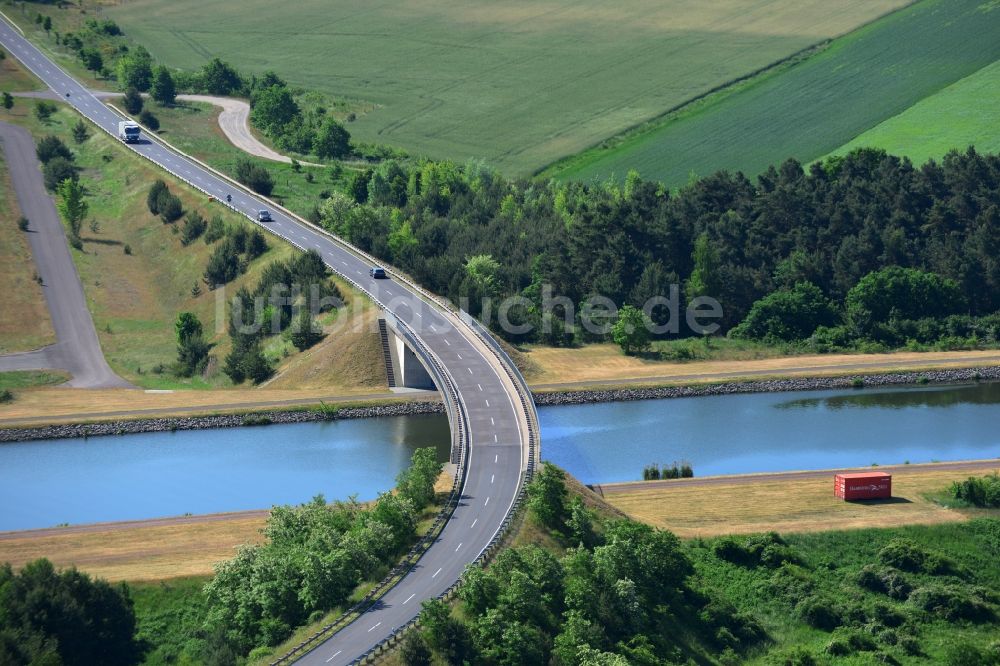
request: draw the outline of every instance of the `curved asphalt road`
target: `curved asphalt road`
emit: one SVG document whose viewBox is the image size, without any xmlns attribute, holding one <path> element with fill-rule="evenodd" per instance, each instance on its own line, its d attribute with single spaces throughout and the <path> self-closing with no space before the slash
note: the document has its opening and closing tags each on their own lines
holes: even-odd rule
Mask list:
<svg viewBox="0 0 1000 666">
<path fill-rule="evenodd" d="M 348 664 L 419 613 L 421 601 L 444 592 L 489 543 L 509 511 L 519 490 L 527 443 L 524 439 L 525 415 L 515 396 L 513 386 L 497 361 L 463 324 L 453 325 L 454 317 L 431 307 L 404 285 L 390 280 L 370 280 L 368 264 L 329 237 L 277 211 L 266 228 L 301 248 L 317 250 L 331 268 L 386 305 L 390 312 L 408 325 L 438 358 L 462 399 L 468 416 L 469 450 L 462 500 L 441 535 L 410 574 L 385 595 L 375 607 L 301 659 L 304 664 Z M 116 135 L 119 117 L 93 96 L 87 89 L 59 68 L 7 23 L 0 19 L 0 43 L 51 88 L 95 124 Z M 158 142 L 149 140 L 129 147 L 219 200 L 232 193 L 235 209 L 249 216 L 269 205 Z"/>
<path fill-rule="evenodd" d="M 107 388 L 132 387 L 129 383 L 117 376 L 108 365 L 103 355 L 91 315 L 87 307 L 83 289 L 69 250 L 63 227 L 52 198 L 45 189 L 33 139 L 26 129 L 0 122 L 0 142 L 6 155 L 12 182 L 22 214 L 30 221 L 28 237 L 37 271 L 43 282 L 43 289 L 58 343 L 36 351 L 0 356 L 0 371 L 50 369 L 66 370 L 73 376 L 67 385 L 82 388 Z"/>
</svg>

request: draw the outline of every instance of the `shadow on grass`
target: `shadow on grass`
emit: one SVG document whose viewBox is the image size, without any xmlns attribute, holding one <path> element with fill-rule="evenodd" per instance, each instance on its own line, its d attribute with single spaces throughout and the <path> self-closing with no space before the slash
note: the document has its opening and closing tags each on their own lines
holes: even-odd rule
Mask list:
<svg viewBox="0 0 1000 666">
<path fill-rule="evenodd" d="M 120 241 L 111 239 L 103 239 L 92 237 L 81 237 L 81 241 L 85 243 L 92 243 L 101 245 L 112 246 L 120 246 L 124 244 Z"/>
<path fill-rule="evenodd" d="M 912 501 L 903 497 L 890 497 L 892 498 L 870 499 L 866 499 L 848 500 L 849 503 L 853 505 L 874 506 L 900 504 L 912 504 Z"/>
</svg>

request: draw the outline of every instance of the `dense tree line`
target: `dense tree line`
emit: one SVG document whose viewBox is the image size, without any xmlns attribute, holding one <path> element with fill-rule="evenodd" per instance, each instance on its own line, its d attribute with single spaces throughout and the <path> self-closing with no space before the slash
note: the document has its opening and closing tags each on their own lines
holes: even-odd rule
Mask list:
<svg viewBox="0 0 1000 666">
<path fill-rule="evenodd" d="M 426 601 L 420 617 L 420 630 L 408 639 L 403 649 L 404 664 L 428 663 L 431 651 L 450 664 L 524 665 L 639 664 L 684 663 L 689 657 L 698 661 L 727 649 L 735 656 L 764 638 L 760 626 L 748 616 L 738 614 L 729 605 L 702 592 L 693 577 L 693 566 L 675 535 L 627 520 L 605 520 L 596 532 L 593 527 L 594 515 L 577 497 L 568 502 L 562 471 L 546 464 L 530 488 L 532 517 L 546 526 L 555 538 L 571 546 L 561 558 L 535 545 L 503 550 L 488 568 L 469 568 L 459 594 L 462 612 L 457 617 L 443 601 Z"/>
<path fill-rule="evenodd" d="M 219 566 L 215 577 L 206 587 L 208 606 L 206 629 L 224 640 L 236 653 L 245 654 L 255 647 L 276 645 L 314 613 L 330 610 L 343 603 L 359 583 L 378 574 L 397 559 L 413 542 L 419 510 L 433 498 L 433 485 L 443 466 L 436 461 L 433 448 L 415 451 L 411 468 L 401 476 L 400 492 L 383 494 L 373 503 L 365 507 L 353 500 L 329 504 L 320 496 L 298 507 L 274 507 L 263 533 L 269 538 L 265 544 L 243 547 L 237 556 Z"/>
<path fill-rule="evenodd" d="M 950 328 L 995 340 L 997 323 L 978 319 L 1000 309 L 1000 158 L 968 150 L 919 166 L 877 150 L 862 150 L 806 168 L 792 159 L 752 180 L 740 174 L 720 172 L 672 192 L 631 172 L 623 185 L 510 181 L 473 162 L 463 168 L 449 163 L 402 164 L 391 161 L 358 173 L 345 195 L 336 194 L 324 202 L 319 213 L 324 225 L 366 250 L 395 263 L 429 287 L 457 302 L 464 296 L 478 315 L 481 297 L 524 296 L 531 305 L 511 312 L 511 322 L 541 323 L 544 288 L 569 299 L 577 316 L 568 333 L 580 336 L 579 314 L 585 301 L 596 293 L 639 308 L 652 296 L 671 296 L 670 285 L 678 284 L 681 309 L 693 296 L 710 295 L 723 305 L 723 332 L 745 320 L 758 301 L 774 294 L 740 332 L 752 336 L 798 339 L 826 326 L 826 339 L 875 339 L 898 345 L 908 329 L 957 315 Z M 901 280 L 934 289 L 933 305 L 923 296 L 919 307 L 904 306 L 898 273 L 865 278 L 889 266 L 910 269 Z M 894 305 L 861 318 L 861 310 L 850 305 L 884 297 Z M 799 314 L 767 324 L 773 313 L 794 305 Z M 570 336 L 557 326 L 546 341 L 565 344 Z M 655 323 L 666 323 L 666 312 L 660 307 L 651 313 Z"/>
<path fill-rule="evenodd" d="M 141 662 L 144 647 L 135 640 L 135 616 L 128 588 L 125 584 L 112 585 L 102 580 L 95 580 L 73 568 L 57 572 L 50 562 L 44 559 L 31 562 L 15 573 L 8 563 L 0 567 L 0 663 L 12 666 L 34 664 L 58 664 L 87 666 L 99 663 L 111 666 L 128 666 Z"/>
</svg>

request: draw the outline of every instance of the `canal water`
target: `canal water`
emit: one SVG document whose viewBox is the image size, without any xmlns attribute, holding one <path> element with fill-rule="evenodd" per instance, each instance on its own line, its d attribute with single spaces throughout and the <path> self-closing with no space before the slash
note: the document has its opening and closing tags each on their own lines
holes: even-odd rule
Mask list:
<svg viewBox="0 0 1000 666">
<path fill-rule="evenodd" d="M 321 492 L 329 499 L 370 499 L 391 488 L 416 447 L 435 446 L 442 461 L 447 457 L 449 434 L 443 414 L 372 419 L 33 442 L 0 445 L 0 531 L 92 522 L 253 509 L 304 501 Z M 639 479 L 646 463 L 690 462 L 697 476 L 968 459 L 1000 458 L 1000 384 L 751 394 L 541 408 L 543 456 L 588 484 Z"/>
</svg>

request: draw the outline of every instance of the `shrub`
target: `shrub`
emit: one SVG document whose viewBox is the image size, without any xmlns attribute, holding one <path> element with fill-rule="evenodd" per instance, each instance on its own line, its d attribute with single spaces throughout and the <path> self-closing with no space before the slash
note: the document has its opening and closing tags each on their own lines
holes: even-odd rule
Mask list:
<svg viewBox="0 0 1000 666">
<path fill-rule="evenodd" d="M 125 255 L 132 255 L 132 250 L 130 245 L 129 244 L 125 244 L 123 248 L 123 251 Z"/>
<path fill-rule="evenodd" d="M 799 617 L 811 627 L 827 631 L 832 631 L 842 624 L 841 615 L 835 610 L 830 600 L 816 596 L 804 598 L 797 606 L 796 611 Z"/>
<path fill-rule="evenodd" d="M 225 236 L 226 232 L 226 228 L 221 216 L 215 214 L 209 222 L 206 230 L 204 234 L 204 242 L 208 245 Z"/>
<path fill-rule="evenodd" d="M 241 159 L 237 161 L 235 170 L 237 180 L 249 187 L 256 192 L 265 196 L 269 196 L 272 192 L 274 187 L 274 182 L 272 177 L 268 170 L 263 167 L 256 164 L 247 159 Z"/>
<path fill-rule="evenodd" d="M 991 508 L 1000 508 L 1000 475 L 993 473 L 993 474 L 981 477 L 970 477 L 964 481 L 953 483 L 950 489 L 951 495 L 956 499 L 961 500 L 978 507 Z"/>
<path fill-rule="evenodd" d="M 4 404 L 13 402 L 14 398 L 14 394 L 8 389 L 0 390 L 0 403 Z"/>
<path fill-rule="evenodd" d="M 133 116 L 139 114 L 143 108 L 143 100 L 138 90 L 134 87 L 130 87 L 125 93 L 123 100 L 123 106 L 128 113 Z"/>
<path fill-rule="evenodd" d="M 51 102 L 42 100 L 37 102 L 35 106 L 34 113 L 39 120 L 44 123 L 48 123 L 51 117 L 57 110 L 57 108 L 55 104 Z"/>
<path fill-rule="evenodd" d="M 43 167 L 43 174 L 46 187 L 51 191 L 55 191 L 62 182 L 67 179 L 78 181 L 79 177 L 77 170 L 73 163 L 63 157 L 57 156 L 49 160 Z"/>
<path fill-rule="evenodd" d="M 909 598 L 909 602 L 916 608 L 938 616 L 948 621 L 963 620 L 978 623 L 991 622 L 995 617 L 995 613 L 992 607 L 967 588 L 948 584 L 932 584 L 915 589 Z"/>
<path fill-rule="evenodd" d="M 786 563 L 797 564 L 802 560 L 791 550 L 777 533 L 772 532 L 767 534 L 752 535 L 744 539 L 742 543 L 734 538 L 723 539 L 713 544 L 713 551 L 716 556 L 732 563 L 748 567 L 765 566 L 769 568 L 777 568 Z"/>
<path fill-rule="evenodd" d="M 55 157 L 61 157 L 71 162 L 74 160 L 74 155 L 61 139 L 55 136 L 48 135 L 37 141 L 36 152 L 39 161 L 45 164 Z"/>
<path fill-rule="evenodd" d="M 164 198 L 169 195 L 168 187 L 164 181 L 157 179 L 151 186 L 147 196 L 147 207 L 152 215 L 158 215 L 164 202 Z"/>
<path fill-rule="evenodd" d="M 30 223 L 26 217 L 20 216 L 17 223 L 19 231 L 28 231 Z"/>
<path fill-rule="evenodd" d="M 811 335 L 821 326 L 827 327 L 835 324 L 838 316 L 834 306 L 818 287 L 808 282 L 799 282 L 791 289 L 784 289 L 770 294 L 754 303 L 745 319 L 730 332 L 733 337 L 776 342 L 783 341 L 787 342 L 805 339 Z"/>
<path fill-rule="evenodd" d="M 182 203 L 178 197 L 172 194 L 168 194 L 160 200 L 160 217 L 164 223 L 173 223 L 182 217 L 183 213 L 183 208 Z"/>
<path fill-rule="evenodd" d="M 947 573 L 954 569 L 954 565 L 941 555 L 926 550 L 910 540 L 898 538 L 892 540 L 878 552 L 878 560 L 886 565 L 905 571 L 917 573 L 923 572 L 933 575 Z"/>
<path fill-rule="evenodd" d="M 207 224 L 203 217 L 196 211 L 192 211 L 186 216 L 181 233 L 181 241 L 183 245 L 188 245 L 199 237 L 205 231 Z"/>
<path fill-rule="evenodd" d="M 873 619 L 883 625 L 890 628 L 896 628 L 902 626 L 906 620 L 906 616 L 901 612 L 886 604 L 879 603 L 874 606 L 872 614 Z"/>
<path fill-rule="evenodd" d="M 913 588 L 900 572 L 890 568 L 869 564 L 864 567 L 857 575 L 856 581 L 859 586 L 874 592 L 883 593 L 895 599 L 906 599 Z"/>
</svg>

